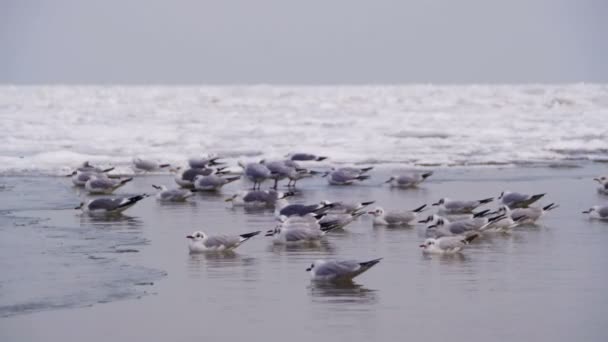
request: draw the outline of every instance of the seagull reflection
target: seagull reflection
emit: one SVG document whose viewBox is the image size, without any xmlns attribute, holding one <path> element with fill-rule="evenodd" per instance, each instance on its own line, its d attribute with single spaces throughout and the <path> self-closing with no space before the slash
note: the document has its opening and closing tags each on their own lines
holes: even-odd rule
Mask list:
<svg viewBox="0 0 608 342">
<path fill-rule="evenodd" d="M 142 226 L 142 222 L 140 218 L 120 214 L 118 215 L 96 216 L 85 215 L 81 215 L 80 218 L 81 224 L 90 224 L 95 227 L 102 228 L 108 227 L 117 228 L 134 228 Z"/>
<path fill-rule="evenodd" d="M 322 240 L 320 241 L 312 241 L 307 243 L 294 245 L 276 244 L 272 244 L 269 246 L 268 251 L 278 254 L 285 252 L 290 253 L 294 253 L 311 251 L 324 252 L 328 252 L 330 253 L 335 251 L 335 247 L 326 240 Z"/>
<path fill-rule="evenodd" d="M 330 283 L 324 282 L 312 282 L 308 288 L 313 299 L 313 301 L 334 304 L 343 304 L 347 303 L 366 304 L 374 303 L 378 301 L 376 290 L 368 289 L 361 285 L 348 280 L 347 282 Z"/>
<path fill-rule="evenodd" d="M 189 254 L 189 265 L 190 269 L 199 268 L 204 264 L 208 268 L 242 267 L 251 265 L 255 263 L 255 258 L 251 257 L 245 257 L 231 250 L 224 251 L 201 253 Z"/>
</svg>

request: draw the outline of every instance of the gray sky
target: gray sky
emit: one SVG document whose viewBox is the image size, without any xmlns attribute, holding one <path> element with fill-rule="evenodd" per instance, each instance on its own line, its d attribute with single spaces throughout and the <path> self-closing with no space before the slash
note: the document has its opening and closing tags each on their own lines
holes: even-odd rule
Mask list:
<svg viewBox="0 0 608 342">
<path fill-rule="evenodd" d="M 367 83 L 449 83 L 608 82 L 608 0 L 401 0 L 389 1 L 367 0 L 241 0 L 192 1 L 178 0 L 0 0 L 0 83 L 177 83 L 181 84 L 272 83 L 304 84 Z"/>
</svg>

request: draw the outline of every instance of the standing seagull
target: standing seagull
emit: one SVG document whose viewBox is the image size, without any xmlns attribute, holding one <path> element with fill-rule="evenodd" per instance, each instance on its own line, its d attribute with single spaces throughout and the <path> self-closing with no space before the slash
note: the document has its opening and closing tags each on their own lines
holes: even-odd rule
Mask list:
<svg viewBox="0 0 608 342">
<path fill-rule="evenodd" d="M 162 202 L 184 202 L 189 198 L 193 196 L 192 191 L 180 188 L 170 189 L 163 185 L 160 186 L 156 185 L 151 186 L 160 191 L 156 195 L 157 199 Z"/>
<path fill-rule="evenodd" d="M 260 163 L 251 163 L 245 164 L 239 160 L 239 165 L 244 169 L 244 173 L 246 178 L 253 182 L 253 190 L 259 189 L 261 188 L 261 183 L 268 179 L 271 175 L 271 171 L 264 165 Z"/>
<path fill-rule="evenodd" d="M 223 177 L 216 175 L 211 175 L 205 176 L 201 175 L 197 175 L 194 179 L 194 189 L 197 191 L 216 191 L 220 189 L 225 185 L 240 179 L 240 176 L 230 177 L 223 178 Z"/>
<path fill-rule="evenodd" d="M 547 212 L 558 207 L 559 206 L 552 203 L 548 205 L 541 208 L 540 207 L 536 207 L 520 208 L 512 209 L 507 205 L 503 205 L 498 209 L 497 213 L 505 215 L 511 218 L 512 220 L 521 224 L 530 224 L 534 223 Z"/>
<path fill-rule="evenodd" d="M 493 201 L 493 198 L 488 198 L 480 200 L 469 201 L 451 200 L 448 198 L 442 198 L 436 203 L 431 204 L 434 206 L 439 206 L 439 213 L 443 215 L 466 214 L 470 214 L 475 209 L 483 204 L 489 203 Z"/>
<path fill-rule="evenodd" d="M 245 190 L 224 200 L 227 202 L 232 202 L 232 206 L 243 206 L 247 208 L 274 207 L 277 201 L 294 195 L 294 193 L 290 192 L 285 193 L 273 190 Z"/>
<path fill-rule="evenodd" d="M 358 169 L 359 168 L 345 167 L 347 168 L 332 169 L 332 171 L 326 173 L 324 177 L 327 177 L 328 183 L 331 185 L 348 185 L 352 184 L 356 181 L 362 181 L 371 177 L 365 174 L 367 172 L 373 168 L 373 167 Z"/>
<path fill-rule="evenodd" d="M 463 248 L 480 235 L 476 234 L 472 234 L 466 237 L 458 236 L 449 236 L 437 238 L 430 238 L 426 239 L 424 243 L 419 246 L 424 253 L 441 254 L 452 254 L 460 252 Z"/>
<path fill-rule="evenodd" d="M 328 282 L 350 282 L 354 278 L 368 270 L 372 267 L 380 262 L 382 258 L 372 260 L 363 262 L 352 260 L 338 260 L 334 261 L 318 260 L 313 263 L 306 271 L 310 272 L 312 282 L 313 281 Z"/>
<path fill-rule="evenodd" d="M 411 188 L 415 187 L 421 183 L 434 173 L 430 172 L 422 173 L 414 172 L 412 173 L 408 173 L 392 176 L 384 183 L 390 183 L 392 187 L 407 188 Z"/>
<path fill-rule="evenodd" d="M 122 180 L 116 180 L 105 177 L 98 174 L 91 176 L 85 184 L 85 189 L 91 194 L 110 194 L 117 189 L 121 187 L 132 180 L 134 178 L 129 178 Z"/>
<path fill-rule="evenodd" d="M 144 159 L 140 157 L 134 157 L 132 161 L 135 169 L 138 171 L 150 172 L 158 169 L 165 168 L 170 166 L 170 164 L 160 164 L 157 162 L 153 160 L 148 159 Z"/>
<path fill-rule="evenodd" d="M 239 235 L 207 235 L 199 230 L 185 237 L 191 240 L 188 245 L 190 253 L 217 252 L 230 251 L 236 248 L 246 241 L 259 234 L 262 231 L 257 231 Z"/>
<path fill-rule="evenodd" d="M 195 157 L 190 159 L 189 158 L 188 163 L 191 168 L 206 168 L 212 166 L 221 165 L 224 163 L 218 162 L 219 157 L 213 157 L 199 158 Z"/>
<path fill-rule="evenodd" d="M 583 211 L 583 213 L 588 214 L 592 218 L 602 220 L 608 220 L 608 205 L 600 206 L 601 205 L 596 205 L 585 211 Z"/>
<path fill-rule="evenodd" d="M 99 198 L 91 200 L 87 202 L 81 202 L 79 206 L 74 209 L 80 209 L 84 212 L 92 216 L 118 214 L 129 208 L 147 196 L 148 195 L 137 195 L 139 196 L 107 198 Z"/>
<path fill-rule="evenodd" d="M 531 195 L 515 192 L 503 191 L 498 198 L 502 204 L 507 205 L 510 209 L 519 208 L 527 208 L 531 204 L 537 201 L 546 194 L 539 194 Z"/>
<path fill-rule="evenodd" d="M 305 153 L 293 153 L 286 156 L 291 160 L 296 161 L 322 161 L 326 159 L 328 158 L 324 156 L 318 156 L 313 154 Z"/>
<path fill-rule="evenodd" d="M 408 210 L 396 211 L 385 211 L 381 207 L 377 207 L 374 211 L 371 211 L 367 214 L 374 215 L 373 224 L 376 225 L 396 226 L 399 225 L 408 225 L 416 220 L 418 214 L 424 210 L 427 205 L 425 204 L 415 209 L 407 211 Z"/>
</svg>

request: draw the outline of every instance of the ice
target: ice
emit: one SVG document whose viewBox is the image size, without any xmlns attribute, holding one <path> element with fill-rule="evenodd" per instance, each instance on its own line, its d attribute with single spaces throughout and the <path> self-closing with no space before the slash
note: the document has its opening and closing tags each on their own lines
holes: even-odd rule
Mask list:
<svg viewBox="0 0 608 342">
<path fill-rule="evenodd" d="M 99 164 L 117 166 L 123 172 L 129 172 L 131 159 L 135 155 L 170 163 L 184 164 L 189 157 L 211 153 L 223 155 L 232 160 L 245 159 L 280 158 L 290 152 L 301 151 L 327 155 L 336 163 L 402 164 L 407 167 L 422 165 L 512 164 L 532 162 L 550 162 L 572 159 L 573 154 L 582 159 L 596 160 L 608 158 L 608 86 L 593 84 L 566 85 L 505 85 L 307 86 L 191 86 L 187 87 L 139 86 L 0 86 L 0 174 L 27 173 L 61 174 L 86 160 Z"/>
</svg>

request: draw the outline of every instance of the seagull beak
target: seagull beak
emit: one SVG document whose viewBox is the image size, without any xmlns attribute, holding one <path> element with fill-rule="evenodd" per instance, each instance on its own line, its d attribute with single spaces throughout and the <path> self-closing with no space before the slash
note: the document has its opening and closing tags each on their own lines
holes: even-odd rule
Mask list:
<svg viewBox="0 0 608 342">
<path fill-rule="evenodd" d="M 368 214 L 373 215 L 376 213 L 372 211 L 369 212 L 366 213 Z"/>
<path fill-rule="evenodd" d="M 309 272 L 313 269 L 310 267 L 309 267 L 305 269 L 307 270 L 305 271 Z"/>
<path fill-rule="evenodd" d="M 420 220 L 422 221 L 418 221 L 418 223 L 426 223 L 429 221 L 427 220 Z"/>
<path fill-rule="evenodd" d="M 591 212 L 591 210 L 585 210 L 587 211 L 583 211 L 581 212 L 587 214 Z"/>
<path fill-rule="evenodd" d="M 422 244 L 418 246 L 421 248 L 426 248 L 426 245 Z"/>
<path fill-rule="evenodd" d="M 433 203 L 432 206 L 438 206 L 439 205 L 438 201 L 437 203 Z"/>
<path fill-rule="evenodd" d="M 194 236 L 190 235 L 189 235 L 185 237 L 189 239 L 194 239 Z"/>
<path fill-rule="evenodd" d="M 426 228 L 428 229 L 435 228 L 438 226 L 435 224 L 433 225 L 431 225 Z"/>
<path fill-rule="evenodd" d="M 264 235 L 267 237 L 274 236 L 274 232 L 268 232 Z"/>
</svg>

